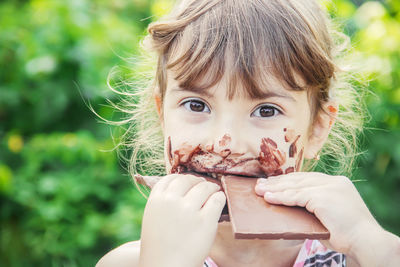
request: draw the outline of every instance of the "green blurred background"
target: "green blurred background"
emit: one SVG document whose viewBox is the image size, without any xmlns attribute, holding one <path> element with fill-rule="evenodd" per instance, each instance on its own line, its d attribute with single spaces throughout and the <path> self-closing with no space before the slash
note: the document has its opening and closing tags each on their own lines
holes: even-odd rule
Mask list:
<svg viewBox="0 0 400 267">
<path fill-rule="evenodd" d="M 152 1 L 140 0 L 8 0 L 0 2 L 0 195 L 1 201 L 0 266 L 93 266 L 100 257 L 115 246 L 139 238 L 141 219 L 145 201 L 135 188 L 115 152 L 111 132 L 119 132 L 100 122 L 84 103 L 89 101 L 98 113 L 105 118 L 117 120 L 121 116 L 106 104 L 105 98 L 118 102 L 118 97 L 107 88 L 106 79 L 113 66 L 119 66 L 121 76 L 133 74 L 137 69 L 138 42 L 145 34 L 146 25 L 166 12 L 171 7 L 171 0 Z M 363 154 L 352 178 L 367 180 L 355 183 L 370 209 L 385 229 L 400 235 L 400 14 L 400 0 L 381 1 L 341 0 L 333 2 L 336 7 L 329 10 L 343 25 L 345 32 L 351 36 L 356 52 L 355 57 L 362 62 L 363 76 L 370 80 L 369 88 L 374 94 L 369 96 L 367 102 L 371 117 L 363 139 Z"/>
</svg>

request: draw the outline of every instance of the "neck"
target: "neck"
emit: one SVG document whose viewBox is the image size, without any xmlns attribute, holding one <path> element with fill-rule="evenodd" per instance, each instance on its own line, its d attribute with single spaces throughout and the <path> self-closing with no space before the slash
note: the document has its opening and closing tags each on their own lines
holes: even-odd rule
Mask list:
<svg viewBox="0 0 400 267">
<path fill-rule="evenodd" d="M 224 222 L 218 224 L 218 229 L 214 243 L 209 256 L 221 267 L 226 266 L 245 266 L 249 264 L 253 266 L 270 266 L 265 264 L 268 262 L 275 263 L 275 266 L 288 266 L 293 263 L 304 241 L 305 240 L 242 240 L 234 239 L 230 222 Z M 283 252 L 286 257 L 281 257 Z M 228 264 L 229 261 L 235 264 Z"/>
</svg>

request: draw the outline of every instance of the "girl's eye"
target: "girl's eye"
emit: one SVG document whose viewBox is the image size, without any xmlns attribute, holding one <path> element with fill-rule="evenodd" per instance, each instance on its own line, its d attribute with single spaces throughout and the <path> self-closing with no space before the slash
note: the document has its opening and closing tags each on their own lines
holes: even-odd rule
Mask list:
<svg viewBox="0 0 400 267">
<path fill-rule="evenodd" d="M 192 100 L 194 99 L 186 101 L 183 104 L 185 108 L 191 111 L 196 112 L 203 112 L 210 113 L 210 110 L 208 106 L 203 102 L 199 100 Z"/>
<path fill-rule="evenodd" d="M 273 117 L 281 113 L 281 111 L 275 107 L 270 105 L 264 105 L 259 107 L 250 115 L 253 115 L 259 117 Z"/>
</svg>

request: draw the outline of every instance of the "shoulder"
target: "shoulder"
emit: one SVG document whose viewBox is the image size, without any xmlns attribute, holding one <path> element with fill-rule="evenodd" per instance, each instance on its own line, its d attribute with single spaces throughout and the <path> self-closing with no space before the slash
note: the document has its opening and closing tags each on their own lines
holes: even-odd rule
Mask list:
<svg viewBox="0 0 400 267">
<path fill-rule="evenodd" d="M 128 242 L 112 250 L 102 257 L 96 265 L 96 267 L 121 266 L 119 267 L 132 266 L 138 266 L 139 261 L 140 249 L 140 240 Z"/>
</svg>

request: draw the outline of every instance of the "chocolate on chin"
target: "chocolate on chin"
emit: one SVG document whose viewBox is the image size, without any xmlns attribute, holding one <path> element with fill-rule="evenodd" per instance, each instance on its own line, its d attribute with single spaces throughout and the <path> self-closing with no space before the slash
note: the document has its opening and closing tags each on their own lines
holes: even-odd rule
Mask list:
<svg viewBox="0 0 400 267">
<path fill-rule="evenodd" d="M 315 216 L 304 208 L 300 207 L 292 207 L 280 205 L 273 205 L 269 204 L 260 196 L 256 195 L 255 190 L 257 179 L 235 176 L 223 176 L 222 183 L 227 199 L 230 220 L 234 234 L 235 239 L 324 239 L 329 239 L 330 235 L 328 231 Z"/>
</svg>

